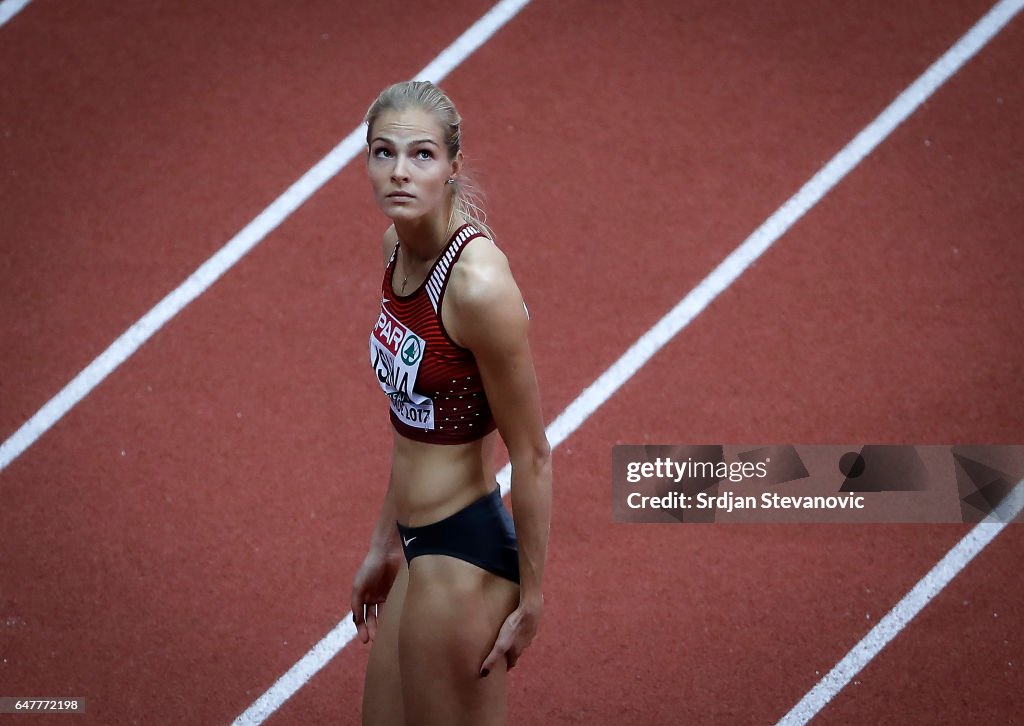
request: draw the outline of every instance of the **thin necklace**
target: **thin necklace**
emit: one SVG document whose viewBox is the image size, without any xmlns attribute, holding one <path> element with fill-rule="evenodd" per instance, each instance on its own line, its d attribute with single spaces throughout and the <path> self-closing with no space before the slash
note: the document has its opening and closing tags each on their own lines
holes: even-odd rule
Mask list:
<svg viewBox="0 0 1024 726">
<path fill-rule="evenodd" d="M 407 269 L 406 270 L 402 283 L 402 286 L 400 294 L 404 295 L 405 293 L 407 282 L 409 278 L 409 273 Z M 451 221 L 449 225 L 449 230 L 448 239 L 450 240 L 451 236 L 455 233 L 451 231 Z M 408 263 L 402 258 L 403 268 L 409 268 L 408 267 Z M 398 256 L 401 258 L 401 255 Z"/>
<path fill-rule="evenodd" d="M 400 294 L 404 295 L 406 290 L 407 283 L 409 278 L 409 265 L 407 261 L 403 258 L 401 261 L 405 270 Z"/>
</svg>

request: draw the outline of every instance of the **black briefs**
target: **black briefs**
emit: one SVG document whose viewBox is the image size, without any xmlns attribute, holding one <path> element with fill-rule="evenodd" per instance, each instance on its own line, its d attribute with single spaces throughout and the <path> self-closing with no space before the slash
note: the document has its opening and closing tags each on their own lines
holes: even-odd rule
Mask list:
<svg viewBox="0 0 1024 726">
<path fill-rule="evenodd" d="M 499 489 L 495 488 L 491 493 L 478 499 L 459 511 L 439 521 L 418 527 L 410 527 L 397 523 L 407 563 L 419 555 L 431 554 L 446 555 L 463 560 L 515 583 L 519 583 L 518 547 L 512 519 L 503 504 Z"/>
</svg>

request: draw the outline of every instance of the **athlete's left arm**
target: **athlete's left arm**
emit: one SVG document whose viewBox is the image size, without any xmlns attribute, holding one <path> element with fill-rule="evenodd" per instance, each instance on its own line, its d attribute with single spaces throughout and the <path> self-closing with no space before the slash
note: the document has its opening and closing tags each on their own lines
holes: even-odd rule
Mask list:
<svg viewBox="0 0 1024 726">
<path fill-rule="evenodd" d="M 507 619 L 491 652 L 482 664 L 481 673 L 488 671 L 504 656 L 510 669 L 535 635 L 543 607 L 542 582 L 550 523 L 552 491 L 551 453 L 545 432 L 538 384 L 528 339 L 529 320 L 520 291 L 514 280 L 506 258 L 490 241 L 481 239 L 468 246 L 454 270 L 445 299 L 446 323 L 454 340 L 474 353 L 483 381 L 486 395 L 500 433 L 508 449 L 512 468 L 512 490 L 514 521 L 519 544 L 520 586 L 520 605 Z"/>
</svg>

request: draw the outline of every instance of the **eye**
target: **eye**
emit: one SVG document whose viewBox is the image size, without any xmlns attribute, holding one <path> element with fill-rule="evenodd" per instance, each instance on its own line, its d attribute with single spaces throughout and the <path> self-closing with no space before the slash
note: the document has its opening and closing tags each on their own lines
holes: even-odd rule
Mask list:
<svg viewBox="0 0 1024 726">
<path fill-rule="evenodd" d="M 374 149 L 372 153 L 375 158 L 388 158 L 391 156 L 391 152 L 388 148 L 383 146 L 379 146 Z"/>
<path fill-rule="evenodd" d="M 417 152 L 416 157 L 420 160 L 429 160 L 435 157 L 430 150 L 426 149 L 422 149 Z"/>
</svg>

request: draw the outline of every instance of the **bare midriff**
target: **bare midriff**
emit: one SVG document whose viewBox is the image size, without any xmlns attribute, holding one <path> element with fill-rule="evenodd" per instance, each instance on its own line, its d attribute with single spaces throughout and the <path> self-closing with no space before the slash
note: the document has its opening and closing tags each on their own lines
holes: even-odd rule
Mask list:
<svg viewBox="0 0 1024 726">
<path fill-rule="evenodd" d="M 497 433 L 493 432 L 478 440 L 462 444 L 450 445 L 429 444 L 415 441 L 393 431 L 392 480 L 393 499 L 398 521 L 407 526 L 416 527 L 436 522 L 460 510 L 491 491 L 496 486 L 494 458 Z"/>
</svg>

